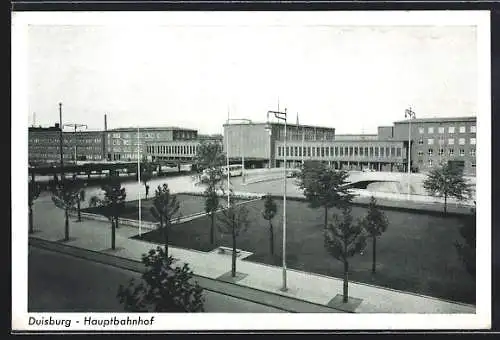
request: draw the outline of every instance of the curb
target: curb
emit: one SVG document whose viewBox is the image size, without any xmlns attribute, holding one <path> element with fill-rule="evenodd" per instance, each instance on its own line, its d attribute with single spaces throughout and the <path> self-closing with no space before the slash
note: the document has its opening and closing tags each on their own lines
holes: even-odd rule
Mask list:
<svg viewBox="0 0 500 340">
<path fill-rule="evenodd" d="M 203 276 L 193 274 L 193 277 L 203 289 L 251 302 L 293 313 L 297 313 L 302 312 L 298 309 L 305 309 L 309 307 L 310 312 L 345 313 L 352 313 L 331 307 L 303 300 L 293 297 L 285 296 L 267 291 L 237 284 L 229 282 L 221 281 Z M 49 241 L 34 237 L 29 237 L 29 244 L 32 246 L 61 253 L 83 259 L 139 273 L 144 272 L 145 268 L 141 262 L 134 260 L 118 256 L 90 250 L 56 242 Z M 215 283 L 220 286 L 238 288 L 256 292 L 260 294 L 271 296 L 278 299 L 283 305 L 300 304 L 300 308 L 284 308 L 283 306 L 267 303 L 268 299 L 251 299 L 236 293 L 230 294 L 224 289 L 218 289 L 215 287 L 208 287 L 211 283 Z"/>
</svg>

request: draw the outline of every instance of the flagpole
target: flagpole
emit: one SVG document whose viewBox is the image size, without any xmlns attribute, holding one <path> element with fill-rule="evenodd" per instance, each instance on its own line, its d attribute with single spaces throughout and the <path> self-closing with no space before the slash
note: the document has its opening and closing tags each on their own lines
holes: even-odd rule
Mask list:
<svg viewBox="0 0 500 340">
<path fill-rule="evenodd" d="M 138 187 L 138 211 L 139 215 L 138 219 L 139 223 L 139 236 L 141 236 L 142 232 L 142 226 L 141 205 L 141 193 L 140 195 L 141 190 L 140 163 L 140 144 L 139 125 L 137 128 L 137 159 Z"/>
</svg>

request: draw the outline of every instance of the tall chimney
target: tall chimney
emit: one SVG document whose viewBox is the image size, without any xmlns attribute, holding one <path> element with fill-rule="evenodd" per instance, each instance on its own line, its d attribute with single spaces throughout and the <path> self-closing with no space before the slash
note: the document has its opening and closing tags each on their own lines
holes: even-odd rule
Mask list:
<svg viewBox="0 0 500 340">
<path fill-rule="evenodd" d="M 107 114 L 105 114 L 104 117 L 104 131 L 107 131 Z"/>
</svg>

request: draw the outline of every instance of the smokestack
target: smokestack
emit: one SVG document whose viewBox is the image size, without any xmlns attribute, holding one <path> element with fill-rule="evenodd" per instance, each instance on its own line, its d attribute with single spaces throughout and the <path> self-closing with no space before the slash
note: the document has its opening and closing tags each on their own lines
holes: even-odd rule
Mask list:
<svg viewBox="0 0 500 340">
<path fill-rule="evenodd" d="M 107 114 L 105 114 L 104 117 L 104 131 L 107 131 Z"/>
</svg>

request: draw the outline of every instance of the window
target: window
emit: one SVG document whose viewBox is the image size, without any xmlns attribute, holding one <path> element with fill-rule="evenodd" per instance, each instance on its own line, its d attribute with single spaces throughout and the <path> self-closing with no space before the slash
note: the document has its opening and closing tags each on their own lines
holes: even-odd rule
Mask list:
<svg viewBox="0 0 500 340">
<path fill-rule="evenodd" d="M 433 161 L 434 160 L 430 159 L 428 161 L 428 166 L 431 167 L 433 166 Z"/>
<path fill-rule="evenodd" d="M 314 157 L 316 154 L 316 148 L 314 147 L 312 147 L 312 156 Z"/>
<path fill-rule="evenodd" d="M 334 153 L 336 157 L 337 156 L 339 155 L 338 151 L 338 147 L 335 147 L 334 151 L 336 152 Z"/>
<path fill-rule="evenodd" d="M 330 156 L 334 156 L 334 152 L 333 154 L 334 150 L 334 147 L 330 147 Z"/>
<path fill-rule="evenodd" d="M 444 127 L 438 127 L 438 133 L 443 134 L 445 129 Z"/>
<path fill-rule="evenodd" d="M 470 155 L 473 157 L 477 156 L 476 155 L 476 150 L 475 149 L 471 149 L 470 151 Z"/>
<path fill-rule="evenodd" d="M 451 126 L 453 127 L 449 127 L 448 129 L 448 133 L 453 134 L 455 130 L 455 127 Z"/>
<path fill-rule="evenodd" d="M 418 156 L 421 157 L 422 157 L 424 153 L 422 153 L 424 152 L 420 150 L 419 152 L 418 150 Z"/>
<path fill-rule="evenodd" d="M 449 156 L 453 156 L 454 154 L 454 149 L 449 149 Z"/>
<path fill-rule="evenodd" d="M 329 150 L 330 152 L 330 147 L 326 147 L 325 150 L 326 157 L 329 157 L 330 153 Z"/>
<path fill-rule="evenodd" d="M 439 156 L 443 156 L 444 152 L 444 149 L 440 148 L 438 152 Z"/>
<path fill-rule="evenodd" d="M 321 147 L 321 157 L 324 157 L 325 156 L 325 152 L 324 147 Z"/>
<path fill-rule="evenodd" d="M 418 130 L 420 134 L 424 134 L 425 129 L 423 127 L 419 127 Z"/>
<path fill-rule="evenodd" d="M 120 134 L 118 133 L 113 133 L 113 138 L 120 138 Z"/>
<path fill-rule="evenodd" d="M 390 148 L 388 147 L 386 147 L 386 157 L 390 157 Z"/>
<path fill-rule="evenodd" d="M 401 157 L 401 152 L 402 150 L 399 146 L 397 149 L 397 157 Z"/>
<path fill-rule="evenodd" d="M 466 131 L 465 126 L 461 126 L 459 129 L 460 134 L 461 133 L 465 133 Z"/>
<path fill-rule="evenodd" d="M 367 158 L 369 154 L 368 147 L 365 147 L 364 149 L 364 153 Z"/>
<path fill-rule="evenodd" d="M 434 143 L 434 139 L 430 138 L 429 140 L 428 138 L 428 145 L 433 145 Z"/>
<path fill-rule="evenodd" d="M 374 152 L 375 150 L 375 156 L 378 157 L 379 155 L 379 147 L 375 147 Z"/>
<path fill-rule="evenodd" d="M 459 138 L 459 145 L 465 145 L 465 138 Z"/>
<path fill-rule="evenodd" d="M 340 147 L 340 156 L 343 156 L 344 155 L 344 151 L 343 153 L 344 149 L 343 147 Z"/>
<path fill-rule="evenodd" d="M 431 158 L 433 155 L 433 149 L 428 149 L 428 154 Z"/>
<path fill-rule="evenodd" d="M 344 147 L 344 152 L 345 156 L 346 156 L 350 155 L 348 153 L 348 147 Z"/>
<path fill-rule="evenodd" d="M 320 147 L 316 147 L 316 157 L 319 157 L 320 155 Z"/>
<path fill-rule="evenodd" d="M 462 157 L 465 156 L 465 150 L 464 149 L 460 149 L 459 151 L 459 155 Z"/>
<path fill-rule="evenodd" d="M 286 150 L 286 155 L 288 158 L 289 154 L 289 148 L 287 145 Z"/>
<path fill-rule="evenodd" d="M 301 146 L 299 149 L 299 156 L 302 157 L 302 153 L 303 151 Z"/>
<path fill-rule="evenodd" d="M 434 133 L 434 128 L 433 127 L 429 127 L 428 129 L 428 133 L 430 134 Z"/>
<path fill-rule="evenodd" d="M 476 164 L 473 160 L 473 162 L 471 162 L 471 167 L 475 169 L 476 168 Z"/>
<path fill-rule="evenodd" d="M 307 150 L 307 156 L 310 157 L 311 155 L 311 147 L 308 147 Z"/>
<path fill-rule="evenodd" d="M 380 156 L 383 157 L 384 157 L 384 153 L 385 149 L 386 148 L 382 147 L 380 149 Z"/>
<path fill-rule="evenodd" d="M 396 147 L 391 147 L 391 156 L 395 157 L 394 156 L 396 155 L 395 148 Z"/>
<path fill-rule="evenodd" d="M 298 147 L 294 147 L 294 153 L 297 158 L 298 155 Z"/>
<path fill-rule="evenodd" d="M 373 147 L 370 147 L 369 149 L 369 153 L 370 157 L 373 157 L 373 153 L 374 153 Z"/>
<path fill-rule="evenodd" d="M 470 126 L 470 132 L 472 133 L 476 133 L 476 126 Z"/>
<path fill-rule="evenodd" d="M 352 156 L 353 154 L 353 147 L 349 147 L 349 156 Z"/>
<path fill-rule="evenodd" d="M 476 145 L 476 138 L 471 138 L 470 141 L 471 146 L 472 145 Z"/>
<path fill-rule="evenodd" d="M 438 144 L 441 145 L 445 144 L 444 143 L 444 139 L 441 135 L 438 141 Z"/>
<path fill-rule="evenodd" d="M 419 146 L 420 145 L 423 145 L 424 143 L 423 139 L 421 137 L 418 141 Z"/>
<path fill-rule="evenodd" d="M 450 145 L 454 145 L 454 138 L 450 138 L 449 140 L 448 138 L 448 144 Z"/>
<path fill-rule="evenodd" d="M 358 147 L 354 147 L 354 156 L 358 156 Z"/>
</svg>

